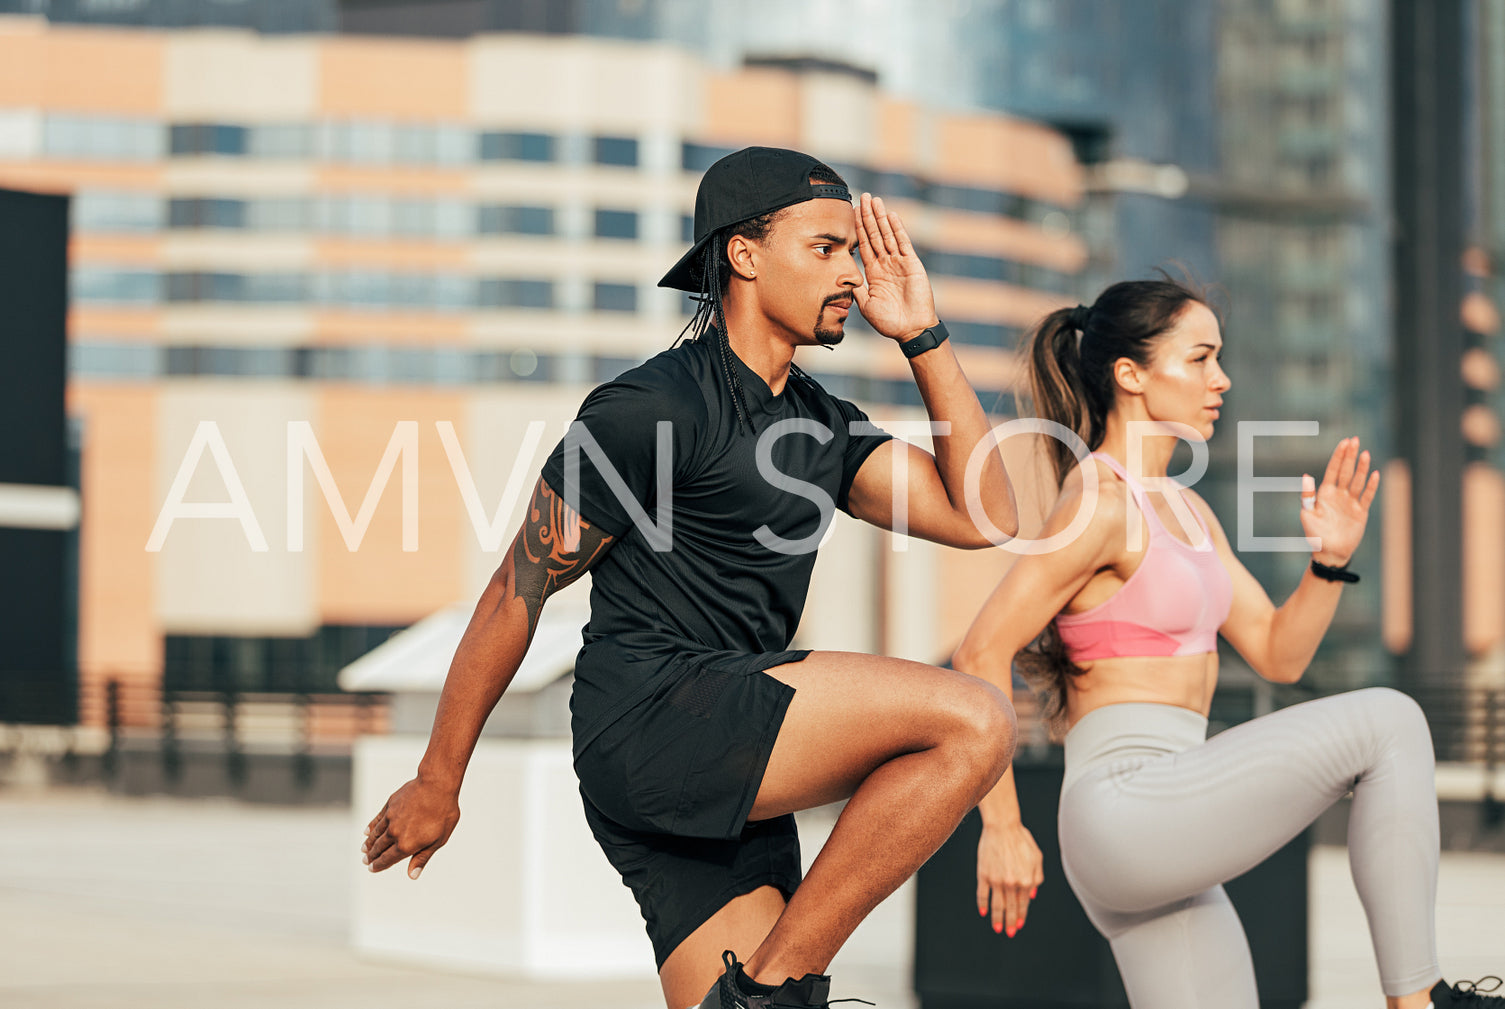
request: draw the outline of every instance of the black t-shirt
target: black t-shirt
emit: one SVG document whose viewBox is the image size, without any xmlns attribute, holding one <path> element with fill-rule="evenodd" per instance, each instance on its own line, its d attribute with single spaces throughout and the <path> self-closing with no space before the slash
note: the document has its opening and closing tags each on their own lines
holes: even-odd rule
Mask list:
<svg viewBox="0 0 1505 1009">
<path fill-rule="evenodd" d="M 556 447 L 543 467 L 542 478 L 586 520 L 616 539 L 592 570 L 591 610 L 576 668 L 572 712 L 577 754 L 598 732 L 647 696 L 678 661 L 708 652 L 761 653 L 786 649 L 801 617 L 818 545 L 835 507 L 847 510 L 847 494 L 856 473 L 872 451 L 892 437 L 873 427 L 859 407 L 833 396 L 811 379 L 791 375 L 779 396 L 734 354 L 729 357 L 743 391 L 752 429 L 739 424 L 714 337 L 680 344 L 590 392 L 569 435 Z"/>
</svg>

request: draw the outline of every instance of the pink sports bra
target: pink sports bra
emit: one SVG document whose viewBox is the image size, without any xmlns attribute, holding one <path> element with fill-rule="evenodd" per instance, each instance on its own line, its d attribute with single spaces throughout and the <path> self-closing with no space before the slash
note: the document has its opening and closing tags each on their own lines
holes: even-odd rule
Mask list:
<svg viewBox="0 0 1505 1009">
<path fill-rule="evenodd" d="M 1149 527 L 1149 542 L 1139 566 L 1117 592 L 1096 607 L 1077 613 L 1060 613 L 1054 621 L 1070 658 L 1078 663 L 1102 658 L 1193 655 L 1216 651 L 1217 632 L 1231 610 L 1232 582 L 1216 551 L 1210 532 L 1198 513 L 1197 520 L 1203 532 L 1203 542 L 1194 548 L 1167 531 L 1147 499 L 1145 490 L 1113 457 L 1093 452 L 1126 482 Z"/>
</svg>

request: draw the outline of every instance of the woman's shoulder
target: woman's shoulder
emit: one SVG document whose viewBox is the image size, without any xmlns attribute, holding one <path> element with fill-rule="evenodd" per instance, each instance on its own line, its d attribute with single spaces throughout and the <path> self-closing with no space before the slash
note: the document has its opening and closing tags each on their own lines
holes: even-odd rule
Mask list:
<svg viewBox="0 0 1505 1009">
<path fill-rule="evenodd" d="M 1119 509 L 1120 515 L 1124 506 L 1131 498 L 1130 490 L 1126 483 L 1109 464 L 1093 455 L 1080 460 L 1067 471 L 1061 483 L 1058 501 L 1079 501 L 1088 496 L 1095 496 L 1101 506 Z"/>
<path fill-rule="evenodd" d="M 1047 521 L 1047 526 L 1071 527 L 1085 510 L 1088 516 L 1087 523 L 1081 534 L 1103 541 L 1110 532 L 1118 532 L 1120 542 L 1131 499 L 1129 488 L 1107 464 L 1098 459 L 1090 457 L 1072 466 L 1064 476 L 1053 508 Z"/>
</svg>

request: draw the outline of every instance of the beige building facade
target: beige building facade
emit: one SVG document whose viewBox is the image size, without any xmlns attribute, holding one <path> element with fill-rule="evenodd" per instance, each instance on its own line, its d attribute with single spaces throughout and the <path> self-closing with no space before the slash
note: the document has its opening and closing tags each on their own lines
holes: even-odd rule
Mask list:
<svg viewBox="0 0 1505 1009">
<path fill-rule="evenodd" d="M 806 149 L 898 209 L 921 250 L 965 368 L 988 408 L 1011 415 L 1015 336 L 1067 298 L 1087 252 L 1071 228 L 1083 181 L 1067 137 L 1003 115 L 929 109 L 889 95 L 866 74 L 771 65 L 718 71 L 671 47 L 589 39 L 494 35 L 459 42 L 58 27 L 36 18 L 0 17 L 0 186 L 73 196 L 69 403 L 83 430 L 79 657 L 84 721 L 99 722 L 105 680 L 158 685 L 197 640 L 305 640 L 330 627 L 398 628 L 477 592 L 499 562 L 540 464 L 591 387 L 670 345 L 687 318 L 687 300 L 654 285 L 686 245 L 698 175 L 718 155 L 750 143 Z M 818 566 L 798 644 L 945 659 L 1006 562 L 999 550 L 966 555 L 894 538 L 841 518 Z M 885 340 L 858 330 L 834 353 L 800 358 L 804 367 L 882 422 L 924 419 L 904 359 Z M 172 516 L 173 503 L 232 503 L 221 517 Z"/>
</svg>

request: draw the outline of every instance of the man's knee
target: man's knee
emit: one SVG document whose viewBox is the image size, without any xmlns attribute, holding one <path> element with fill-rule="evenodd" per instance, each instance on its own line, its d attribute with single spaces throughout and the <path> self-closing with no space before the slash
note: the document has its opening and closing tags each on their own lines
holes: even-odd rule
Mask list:
<svg viewBox="0 0 1505 1009">
<path fill-rule="evenodd" d="M 1000 689 L 980 679 L 956 684 L 955 693 L 949 700 L 953 724 L 953 741 L 972 755 L 981 770 L 994 775 L 994 780 L 1006 769 L 1014 753 L 1017 731 L 1015 712 L 1012 705 Z"/>
</svg>

